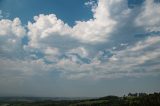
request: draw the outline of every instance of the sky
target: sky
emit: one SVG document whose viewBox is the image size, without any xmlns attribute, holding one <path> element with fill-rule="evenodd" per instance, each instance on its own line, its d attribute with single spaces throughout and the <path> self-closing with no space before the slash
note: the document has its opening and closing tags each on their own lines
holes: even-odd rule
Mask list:
<svg viewBox="0 0 160 106">
<path fill-rule="evenodd" d="M 23 96 L 46 97 L 97 97 L 109 95 L 114 95 L 121 96 L 130 92 L 145 92 L 147 93 L 160 92 L 160 21 L 160 0 L 0 0 L 0 96 Z"/>
</svg>

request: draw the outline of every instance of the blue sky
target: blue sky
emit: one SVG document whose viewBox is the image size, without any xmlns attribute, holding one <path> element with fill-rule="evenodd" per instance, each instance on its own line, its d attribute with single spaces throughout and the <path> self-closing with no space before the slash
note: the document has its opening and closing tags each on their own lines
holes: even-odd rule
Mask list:
<svg viewBox="0 0 160 106">
<path fill-rule="evenodd" d="M 77 0 L 79 1 L 72 0 L 68 2 L 69 1 L 61 0 L 46 0 L 48 1 L 40 0 L 36 0 L 30 1 L 32 0 L 26 1 L 28 0 L 22 0 L 20 3 L 19 0 L 12 0 L 14 1 L 6 0 L 1 0 L 1 10 L 5 10 L 3 11 L 6 12 L 10 13 L 10 19 L 15 19 L 13 18 L 17 17 L 21 18 L 22 23 L 26 24 L 28 21 L 28 20 L 32 21 L 34 16 L 41 14 L 56 14 L 57 17 L 61 19 L 65 22 L 66 22 L 71 25 L 74 25 L 76 20 L 87 20 L 91 18 L 92 18 L 92 13 L 89 8 L 84 5 L 84 2 L 87 0 Z"/>
<path fill-rule="evenodd" d="M 33 96 L 66 97 L 93 97 L 111 95 L 123 95 L 132 92 L 160 92 L 160 87 L 159 83 L 160 79 L 160 35 L 160 3 L 156 0 L 20 0 L 0 0 L 0 96 Z"/>
</svg>

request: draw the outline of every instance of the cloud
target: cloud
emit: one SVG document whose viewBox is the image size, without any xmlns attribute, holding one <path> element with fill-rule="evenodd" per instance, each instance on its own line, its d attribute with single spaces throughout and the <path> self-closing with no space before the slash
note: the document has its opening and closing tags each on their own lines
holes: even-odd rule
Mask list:
<svg viewBox="0 0 160 106">
<path fill-rule="evenodd" d="M 109 5 L 111 1 L 106 2 L 105 0 L 100 0 L 97 5 L 96 9 L 93 12 L 93 19 L 91 19 L 87 21 L 79 21 L 75 22 L 77 23 L 73 28 L 73 35 L 77 38 L 81 40 L 81 41 L 86 43 L 89 42 L 93 43 L 106 41 L 106 39 L 110 34 L 113 30 L 116 24 L 116 21 L 110 16 L 110 12 L 109 9 L 110 9 Z"/>
<path fill-rule="evenodd" d="M 95 5 L 95 1 L 90 0 L 90 1 L 85 2 L 84 4 L 87 6 L 91 6 Z"/>
<path fill-rule="evenodd" d="M 12 21 L 5 19 L 0 20 L 0 35 L 3 36 L 10 36 L 21 37 L 25 35 L 25 31 L 23 27 L 21 26 L 21 22 L 19 18 L 16 18 Z"/>
<path fill-rule="evenodd" d="M 62 36 L 67 35 L 76 39 L 82 42 L 89 43 L 87 42 L 93 43 L 105 41 L 106 39 L 109 35 L 109 33 L 113 31 L 115 24 L 116 26 L 116 21 L 111 18 L 113 17 L 110 17 L 110 13 L 109 8 L 110 10 L 110 4 L 115 4 L 110 1 L 109 2 L 109 3 L 104 0 L 100 0 L 97 5 L 97 7 L 93 13 L 93 16 L 94 18 L 87 21 L 76 21 L 76 25 L 72 28 L 63 22 L 62 20 L 58 19 L 57 18 L 54 14 L 48 15 L 41 15 L 34 17 L 35 23 L 29 23 L 28 26 L 29 31 L 29 35 L 31 38 L 31 43 L 32 45 L 36 45 L 37 39 L 42 39 L 49 36 L 52 37 L 54 37 L 54 35 L 58 35 Z M 36 41 L 35 40 L 36 38 Z"/>
<path fill-rule="evenodd" d="M 160 38 L 159 34 L 152 36 L 152 33 L 148 36 L 143 37 L 139 39 L 135 37 L 135 33 L 148 33 L 160 30 L 159 23 L 159 15 L 160 17 L 159 8 L 159 4 L 155 4 L 153 1 L 147 0 L 140 6 L 132 8 L 129 8 L 127 4 L 127 0 L 99 0 L 96 5 L 91 1 L 84 4 L 94 6 L 92 9 L 93 14 L 93 18 L 89 20 L 85 21 L 76 21 L 76 24 L 72 27 L 67 24 L 63 22 L 63 20 L 57 18 L 55 14 L 51 14 L 47 15 L 42 14 L 34 17 L 34 22 L 28 22 L 28 26 L 22 26 L 19 18 L 15 18 L 13 21 L 8 19 L 0 19 L 0 67 L 2 67 L 0 70 L 1 76 L 11 75 L 16 76 L 32 76 L 56 71 L 59 72 L 61 77 L 73 79 L 78 78 L 90 78 L 94 79 L 105 78 L 117 78 L 125 76 L 132 76 L 136 77 L 148 75 L 154 75 L 159 74 L 159 66 L 160 50 L 158 49 L 160 44 Z M 23 43 L 24 37 L 28 40 L 26 44 Z"/>
<path fill-rule="evenodd" d="M 96 1 L 91 0 L 89 1 L 88 1 L 84 3 L 87 7 L 91 7 L 92 12 L 94 12 L 97 7 L 97 5 Z"/>
<path fill-rule="evenodd" d="M 28 24 L 28 28 L 29 30 L 28 35 L 30 39 L 29 45 L 32 47 L 37 47 L 39 46 L 41 41 L 42 41 L 50 36 L 51 37 L 53 37 L 57 35 L 61 36 L 68 35 L 66 34 L 70 33 L 70 27 L 62 21 L 60 19 L 56 19 L 58 18 L 53 14 L 47 15 L 40 14 L 42 15 L 36 16 L 34 17 L 35 23 L 33 23 L 29 22 Z"/>
<path fill-rule="evenodd" d="M 160 20 L 159 15 L 160 17 L 160 10 L 159 12 L 160 8 L 160 4 L 159 3 L 155 3 L 154 0 L 146 0 L 146 1 L 143 8 L 142 8 L 141 12 L 137 18 L 136 20 L 136 24 L 139 26 L 141 26 L 145 28 L 145 30 L 150 31 L 160 31 Z"/>
<path fill-rule="evenodd" d="M 49 48 L 49 47 L 45 50 L 45 54 L 48 55 L 58 55 L 59 54 L 59 50 L 56 48 Z"/>
<path fill-rule="evenodd" d="M 31 23 L 31 22 L 28 23 L 28 27 L 29 31 L 28 33 L 30 40 L 29 44 L 31 45 L 29 46 L 38 46 L 39 44 L 43 44 L 43 46 L 46 44 L 50 43 L 48 39 L 55 39 L 57 36 L 65 38 L 73 39 L 73 41 L 77 41 L 81 43 L 91 44 L 95 44 L 107 42 L 111 39 L 111 38 L 116 39 L 114 38 L 116 35 L 117 39 L 124 40 L 122 37 L 128 37 L 128 39 L 134 39 L 131 37 L 135 34 L 140 33 L 144 33 L 143 29 L 146 29 L 146 26 L 148 26 L 153 29 L 153 27 L 157 29 L 158 29 L 157 25 L 158 18 L 159 14 L 158 12 L 159 8 L 158 4 L 153 3 L 155 2 L 150 2 L 146 1 L 141 7 L 136 7 L 132 9 L 131 10 L 128 6 L 127 0 L 107 0 L 109 1 L 104 0 L 100 0 L 95 4 L 93 14 L 93 18 L 87 21 L 76 21 L 76 25 L 72 27 L 65 23 L 61 20 L 57 18 L 55 14 L 45 15 L 42 14 L 34 17 L 35 22 Z M 144 25 L 146 21 L 150 21 L 148 20 L 157 20 L 156 22 L 152 23 L 152 25 Z M 155 10 L 155 12 L 150 11 L 148 14 L 148 12 L 153 6 Z M 93 1 L 92 1 L 85 3 L 88 4 L 93 5 Z M 121 34 L 120 38 L 118 38 L 120 33 Z M 118 8 L 113 8 L 116 7 Z"/>
<path fill-rule="evenodd" d="M 48 47 L 45 51 L 45 57 L 44 57 L 46 61 L 50 62 L 54 62 L 58 61 L 58 57 L 60 54 L 59 49 L 58 48 L 54 48 Z"/>
<path fill-rule="evenodd" d="M 14 54 L 15 54 L 15 58 L 17 54 L 17 57 L 20 52 L 21 54 L 22 44 L 21 39 L 26 35 L 26 31 L 24 27 L 21 24 L 21 22 L 19 18 L 15 18 L 13 21 L 6 19 L 4 19 L 0 20 L 0 53 L 3 57 L 5 55 L 6 57 L 8 53 L 8 56 L 10 56 Z"/>
<path fill-rule="evenodd" d="M 50 72 L 51 71 L 55 71 L 55 70 L 60 72 L 62 77 L 68 78 L 70 79 L 89 78 L 93 79 L 106 78 L 117 78 L 127 76 L 137 77 L 149 75 L 155 75 L 159 73 L 159 65 L 158 61 L 160 58 L 160 50 L 158 49 L 160 44 L 160 37 L 158 36 L 153 36 L 155 37 L 150 37 L 131 46 L 127 46 L 127 48 L 120 50 L 111 50 L 111 55 L 110 55 L 106 52 L 105 51 L 107 57 L 105 58 L 103 57 L 103 61 L 98 57 L 97 56 L 105 56 L 103 55 L 95 55 L 95 57 L 91 58 L 89 63 L 87 63 L 79 58 L 71 54 L 71 58 L 67 58 L 67 57 L 60 59 L 56 62 L 52 63 L 49 64 L 44 61 L 44 59 L 39 59 L 33 60 L 30 58 L 31 59 L 19 60 L 20 59 L 14 60 L 2 58 L 0 59 L 1 71 L 1 76 L 8 75 L 9 75 L 14 72 L 19 74 L 15 76 L 22 76 L 20 77 L 31 75 L 29 76 L 35 75 L 39 75 Z M 46 50 L 47 55 L 45 56 L 50 56 L 50 53 L 54 55 L 54 53 L 58 54 L 58 53 L 57 49 L 50 49 Z M 76 48 L 78 49 L 69 50 L 76 53 L 81 54 L 80 52 L 76 52 L 80 49 L 80 50 L 83 48 Z M 70 57 L 70 54 L 66 55 Z M 81 61 L 82 62 L 77 62 L 77 61 Z M 10 74 L 6 74 L 6 73 L 10 73 Z M 83 57 L 83 54 L 82 56 L 79 57 Z M 51 56 L 50 59 L 52 59 Z"/>
<path fill-rule="evenodd" d="M 52 70 L 53 72 L 53 66 L 47 65 L 42 59 L 38 59 L 34 60 L 30 58 L 25 59 L 21 60 L 23 59 L 15 59 L 7 58 L 3 57 L 3 59 L 1 56 L 0 61 L 0 68 L 1 66 L 0 73 L 0 80 L 3 82 L 0 82 L 1 84 L 4 83 L 12 82 L 16 81 L 18 83 L 24 80 L 24 79 L 28 79 L 32 78 L 36 76 L 43 76 L 47 74 L 48 73 Z"/>
<path fill-rule="evenodd" d="M 77 47 L 77 48 L 69 50 L 68 54 L 69 53 L 73 53 L 78 54 L 82 57 L 88 57 L 88 51 L 83 47 Z"/>
<path fill-rule="evenodd" d="M 136 43 L 135 45 L 129 46 L 126 49 L 113 51 L 112 52 L 113 55 L 110 56 L 107 54 L 105 54 L 109 56 L 107 58 L 102 57 L 106 60 L 104 61 L 100 60 L 99 57 L 94 57 L 90 63 L 91 64 L 78 64 L 73 61 L 67 59 L 63 60 L 62 60 L 57 64 L 59 68 L 64 70 L 64 75 L 69 78 L 80 78 L 81 75 L 81 78 L 88 76 L 87 77 L 98 79 L 96 78 L 114 78 L 126 76 L 132 76 L 136 77 L 148 75 L 157 75 L 155 74 L 159 73 L 159 63 L 156 64 L 160 57 L 160 49 L 159 51 L 160 37 L 158 36 L 154 37 L 150 37 L 142 41 Z M 153 65 L 152 63 L 152 67 L 145 64 L 149 63 L 147 62 L 156 63 Z M 69 65 L 71 67 L 66 67 Z M 102 55 L 101 55 L 99 56 L 104 56 Z"/>
</svg>

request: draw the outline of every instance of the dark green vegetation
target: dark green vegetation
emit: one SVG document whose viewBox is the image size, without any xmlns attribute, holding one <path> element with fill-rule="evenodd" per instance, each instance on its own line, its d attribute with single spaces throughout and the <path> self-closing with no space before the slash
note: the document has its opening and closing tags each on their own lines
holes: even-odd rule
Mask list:
<svg viewBox="0 0 160 106">
<path fill-rule="evenodd" d="M 133 94 L 129 93 L 128 96 L 119 97 L 115 96 L 108 96 L 100 98 L 95 99 L 77 100 L 52 100 L 31 98 L 24 98 L 20 100 L 21 99 L 15 100 L 7 100 L 7 98 L 0 98 L 0 106 L 160 106 L 160 93 L 149 94 L 141 93 L 137 93 Z"/>
</svg>

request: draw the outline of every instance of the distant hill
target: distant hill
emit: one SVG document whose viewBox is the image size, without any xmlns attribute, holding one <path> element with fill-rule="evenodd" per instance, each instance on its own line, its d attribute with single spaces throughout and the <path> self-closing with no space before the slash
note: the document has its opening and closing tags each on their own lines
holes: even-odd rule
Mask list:
<svg viewBox="0 0 160 106">
<path fill-rule="evenodd" d="M 9 99 L 11 98 L 5 98 L 1 97 L 0 100 L 0 106 L 160 106 L 160 93 L 147 94 L 145 93 L 133 93 L 135 94 L 130 93 L 126 96 L 121 97 L 113 96 L 109 96 L 93 99 L 89 99 L 89 98 L 85 100 L 80 99 L 78 100 L 54 100 L 49 100 L 50 98 L 41 99 L 39 97 L 37 101 L 35 98 L 25 98 L 24 100 L 24 97 L 20 99 L 19 97 L 17 102 L 16 98 L 11 100 Z M 19 101 L 20 100 L 22 101 Z"/>
</svg>

